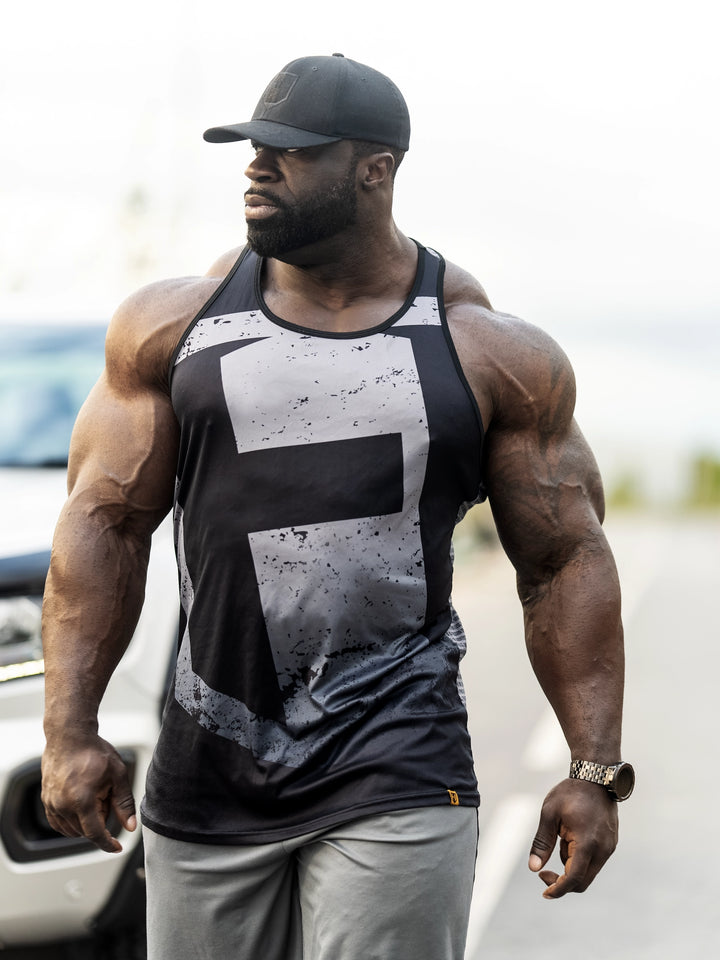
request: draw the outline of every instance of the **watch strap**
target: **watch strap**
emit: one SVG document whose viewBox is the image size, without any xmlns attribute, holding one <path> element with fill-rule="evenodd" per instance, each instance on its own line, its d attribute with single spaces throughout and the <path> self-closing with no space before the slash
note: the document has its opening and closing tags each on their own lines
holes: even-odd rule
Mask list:
<svg viewBox="0 0 720 960">
<path fill-rule="evenodd" d="M 584 760 L 576 760 L 571 762 L 570 769 L 570 778 L 588 781 L 607 787 L 611 785 L 616 771 L 619 764 L 606 765 Z"/>
</svg>

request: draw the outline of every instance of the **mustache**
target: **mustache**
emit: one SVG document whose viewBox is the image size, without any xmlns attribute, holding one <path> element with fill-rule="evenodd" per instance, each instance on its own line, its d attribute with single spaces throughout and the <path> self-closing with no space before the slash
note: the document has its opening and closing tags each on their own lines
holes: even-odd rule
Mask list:
<svg viewBox="0 0 720 960">
<path fill-rule="evenodd" d="M 260 197 L 269 201 L 281 209 L 286 209 L 288 205 L 270 191 L 260 188 L 254 188 L 247 191 L 244 195 L 244 197 L 253 196 Z"/>
</svg>

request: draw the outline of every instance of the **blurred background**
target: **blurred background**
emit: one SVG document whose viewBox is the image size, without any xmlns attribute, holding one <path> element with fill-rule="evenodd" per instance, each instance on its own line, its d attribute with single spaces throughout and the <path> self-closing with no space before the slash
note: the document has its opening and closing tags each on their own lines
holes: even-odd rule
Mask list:
<svg viewBox="0 0 720 960">
<path fill-rule="evenodd" d="M 221 252 L 242 242 L 245 144 L 209 145 L 201 137 L 208 125 L 248 119 L 267 82 L 287 61 L 306 54 L 341 52 L 392 75 L 407 97 L 413 122 L 412 145 L 397 182 L 397 222 L 405 232 L 464 266 L 481 279 L 496 309 L 520 316 L 550 331 L 569 354 L 579 378 L 578 417 L 599 458 L 612 502 L 685 502 L 717 497 L 720 432 L 717 398 L 720 223 L 717 4 L 698 1 L 609 0 L 601 9 L 564 0 L 446 3 L 409 13 L 394 5 L 345 9 L 330 0 L 253 7 L 216 0 L 130 0 L 108 11 L 89 0 L 39 1 L 31 5 L 12 4 L 0 38 L 1 155 L 0 160 L 0 311 L 106 313 L 138 286 L 162 277 L 203 273 Z"/>
<path fill-rule="evenodd" d="M 106 317 L 136 287 L 163 277 L 204 273 L 220 253 L 244 241 L 243 198 L 247 145 L 206 145 L 201 134 L 209 126 L 248 119 L 266 84 L 290 59 L 339 51 L 390 74 L 407 97 L 413 124 L 411 146 L 396 183 L 396 218 L 400 229 L 471 271 L 484 285 L 496 309 L 523 317 L 549 331 L 569 354 L 578 378 L 577 418 L 596 453 L 608 491 L 608 524 L 625 588 L 629 649 L 628 755 L 642 770 L 634 808 L 628 803 L 626 853 L 607 867 L 581 906 L 545 905 L 522 863 L 537 818 L 538 776 L 565 770 L 565 760 L 522 653 L 521 624 L 509 566 L 492 544 L 487 511 L 472 513 L 458 540 L 458 593 L 471 641 L 466 677 L 484 789 L 482 874 L 498 880 L 479 887 L 468 957 L 553 956 L 555 949 L 582 943 L 582 957 L 709 958 L 720 940 L 712 859 L 719 842 L 710 799 L 719 785 L 706 758 L 716 756 L 717 618 L 712 600 L 720 586 L 720 414 L 718 398 L 720 359 L 720 171 L 718 6 L 710 0 L 609 0 L 600 6 L 559 0 L 358 6 L 329 0 L 244 6 L 215 0 L 130 0 L 111 8 L 86 0 L 8 5 L 0 38 L 0 318 Z M 614 933 L 601 940 L 586 933 L 610 916 Z"/>
</svg>

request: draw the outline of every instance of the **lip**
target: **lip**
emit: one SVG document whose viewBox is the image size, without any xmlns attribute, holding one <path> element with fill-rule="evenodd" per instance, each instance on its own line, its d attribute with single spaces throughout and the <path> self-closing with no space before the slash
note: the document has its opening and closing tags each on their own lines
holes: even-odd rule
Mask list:
<svg viewBox="0 0 720 960">
<path fill-rule="evenodd" d="M 273 215 L 278 210 L 277 206 L 266 198 L 258 195 L 249 193 L 245 195 L 245 213 L 246 219 L 263 219 Z"/>
</svg>

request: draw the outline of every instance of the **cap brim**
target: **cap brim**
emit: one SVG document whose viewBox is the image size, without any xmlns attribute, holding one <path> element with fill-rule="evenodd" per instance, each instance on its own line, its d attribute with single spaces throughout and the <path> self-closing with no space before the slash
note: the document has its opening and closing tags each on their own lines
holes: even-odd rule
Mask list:
<svg viewBox="0 0 720 960">
<path fill-rule="evenodd" d="M 343 137 L 334 137 L 303 130 L 284 124 L 262 120 L 249 121 L 249 122 L 211 128 L 205 131 L 203 136 L 206 141 L 213 143 L 222 143 L 245 140 L 253 140 L 266 146 L 283 149 L 309 147 L 339 141 Z"/>
</svg>

